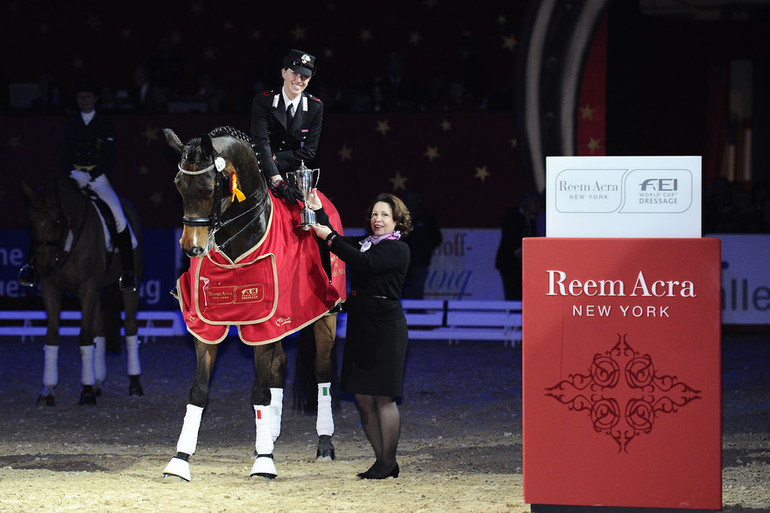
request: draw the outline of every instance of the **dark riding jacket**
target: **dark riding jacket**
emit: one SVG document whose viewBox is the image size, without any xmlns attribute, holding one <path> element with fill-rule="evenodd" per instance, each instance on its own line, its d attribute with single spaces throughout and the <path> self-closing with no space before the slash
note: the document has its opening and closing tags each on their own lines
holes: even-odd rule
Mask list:
<svg viewBox="0 0 770 513">
<path fill-rule="evenodd" d="M 298 110 L 295 114 L 293 120 L 289 123 L 281 89 L 264 92 L 255 96 L 252 105 L 251 134 L 255 144 L 255 150 L 259 155 L 260 166 L 266 178 L 292 171 L 299 167 L 302 161 L 309 167 L 316 154 L 320 138 L 323 113 L 323 104 L 319 98 L 303 92 L 300 101 Z"/>
<path fill-rule="evenodd" d="M 61 168 L 64 174 L 68 175 L 74 169 L 88 170 L 93 179 L 102 174 L 109 174 L 115 166 L 115 130 L 111 122 L 97 112 L 87 126 L 79 115 L 67 124 L 64 131 L 64 135 Z"/>
</svg>

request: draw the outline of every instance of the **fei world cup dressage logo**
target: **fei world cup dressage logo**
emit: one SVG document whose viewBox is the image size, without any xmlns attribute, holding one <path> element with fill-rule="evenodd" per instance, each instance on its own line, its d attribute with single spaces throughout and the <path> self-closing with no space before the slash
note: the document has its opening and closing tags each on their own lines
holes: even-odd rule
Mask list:
<svg viewBox="0 0 770 513">
<path fill-rule="evenodd" d="M 587 413 L 596 433 L 608 435 L 617 443 L 618 451 L 628 453 L 628 444 L 638 435 L 651 433 L 655 422 L 661 415 L 676 413 L 680 408 L 701 397 L 699 391 L 678 380 L 677 376 L 662 374 L 655 368 L 651 355 L 638 353 L 626 342 L 626 335 L 618 335 L 618 341 L 611 350 L 595 355 L 587 373 L 575 373 L 551 387 L 546 388 L 547 395 L 568 406 L 569 410 Z"/>
</svg>

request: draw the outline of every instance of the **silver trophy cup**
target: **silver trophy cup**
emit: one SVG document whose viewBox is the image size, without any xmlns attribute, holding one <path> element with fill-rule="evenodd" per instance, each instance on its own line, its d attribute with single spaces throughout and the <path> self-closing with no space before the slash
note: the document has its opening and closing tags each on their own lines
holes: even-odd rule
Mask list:
<svg viewBox="0 0 770 513">
<path fill-rule="evenodd" d="M 308 169 L 303 162 L 301 166 L 298 170 L 292 172 L 288 172 L 287 176 L 303 194 L 306 199 L 312 189 L 316 188 L 320 175 L 320 169 Z M 317 224 L 316 215 L 314 211 L 308 207 L 306 202 L 300 213 L 300 223 L 298 227 L 304 230 L 309 230 L 311 226 Z"/>
</svg>

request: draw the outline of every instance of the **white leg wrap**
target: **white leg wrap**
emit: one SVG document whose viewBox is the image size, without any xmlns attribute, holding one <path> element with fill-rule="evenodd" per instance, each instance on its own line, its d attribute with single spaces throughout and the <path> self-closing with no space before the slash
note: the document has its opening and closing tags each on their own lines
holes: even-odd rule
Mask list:
<svg viewBox="0 0 770 513">
<path fill-rule="evenodd" d="M 271 396 L 270 413 L 271 421 L 270 425 L 273 443 L 280 436 L 282 415 L 283 393 L 283 388 L 270 388 Z"/>
<path fill-rule="evenodd" d="M 126 341 L 128 364 L 128 376 L 141 375 L 141 366 L 139 358 L 139 342 L 138 335 L 125 336 Z"/>
<path fill-rule="evenodd" d="M 44 366 L 43 385 L 47 387 L 55 387 L 58 383 L 58 358 L 59 346 L 44 345 Z"/>
<path fill-rule="evenodd" d="M 96 382 L 100 384 L 105 381 L 107 372 L 106 363 L 106 337 L 98 336 L 94 338 L 94 369 Z"/>
<path fill-rule="evenodd" d="M 185 417 L 181 433 L 177 445 L 177 451 L 191 455 L 195 452 L 197 445 L 197 441 L 203 410 L 203 408 L 191 404 L 187 404 Z"/>
<path fill-rule="evenodd" d="M 81 381 L 82 385 L 95 385 L 94 364 L 94 353 L 95 349 L 93 344 L 86 346 L 80 346 L 81 364 Z"/>
<path fill-rule="evenodd" d="M 318 411 L 317 415 L 316 428 L 318 436 L 327 435 L 332 436 L 334 432 L 334 424 L 332 412 L 331 382 L 325 383 L 318 383 Z"/>
<path fill-rule="evenodd" d="M 255 449 L 258 454 L 272 454 L 274 446 L 272 437 L 270 420 L 271 416 L 271 410 L 269 406 L 254 405 L 256 426 L 256 436 Z"/>
</svg>

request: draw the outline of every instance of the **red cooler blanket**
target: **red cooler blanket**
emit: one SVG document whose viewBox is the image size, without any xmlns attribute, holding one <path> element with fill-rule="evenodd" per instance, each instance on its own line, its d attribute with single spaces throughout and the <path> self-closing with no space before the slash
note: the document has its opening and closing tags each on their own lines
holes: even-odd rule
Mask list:
<svg viewBox="0 0 770 513">
<path fill-rule="evenodd" d="M 249 251 L 232 261 L 216 246 L 204 257 L 190 259 L 190 268 L 177 281 L 180 305 L 188 331 L 206 343 L 217 344 L 227 336 L 230 325 L 237 325 L 241 340 L 250 346 L 274 342 L 298 330 L 320 318 L 346 297 L 345 263 L 331 253 L 331 282 L 323 268 L 314 230 L 305 231 L 296 228 L 299 223 L 301 207 L 297 204 L 289 206 L 282 201 L 274 200 L 272 214 L 265 237 Z M 335 207 L 319 192 L 334 229 L 342 233 L 340 217 Z"/>
</svg>

